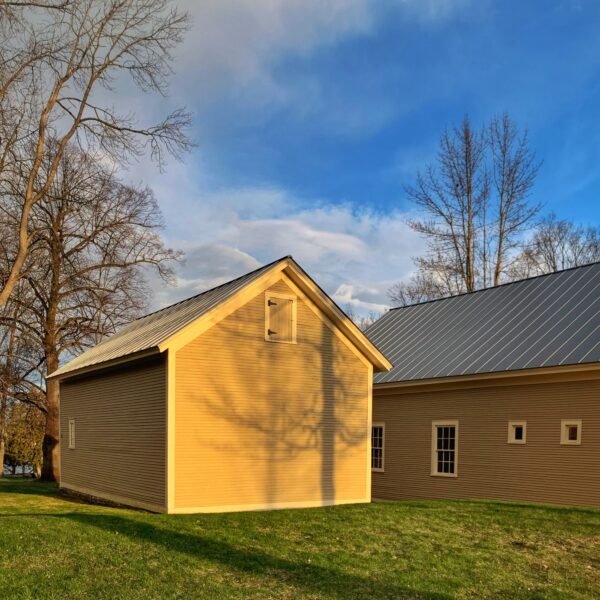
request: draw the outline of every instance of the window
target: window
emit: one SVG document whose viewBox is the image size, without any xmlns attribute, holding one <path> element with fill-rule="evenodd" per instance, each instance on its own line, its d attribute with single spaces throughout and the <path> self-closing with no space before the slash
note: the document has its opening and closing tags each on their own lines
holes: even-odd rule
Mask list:
<svg viewBox="0 0 600 600">
<path fill-rule="evenodd" d="M 296 343 L 296 296 L 272 293 L 266 293 L 265 320 L 265 339 L 268 341 L 290 343 Z"/>
<path fill-rule="evenodd" d="M 372 470 L 382 472 L 384 471 L 384 450 L 385 428 L 385 424 L 381 423 L 374 423 L 372 427 L 371 461 Z"/>
<path fill-rule="evenodd" d="M 509 421 L 508 426 L 508 444 L 526 444 L 526 421 Z"/>
<path fill-rule="evenodd" d="M 561 420 L 561 445 L 581 445 L 582 420 Z"/>
<path fill-rule="evenodd" d="M 434 421 L 432 424 L 432 465 L 431 474 L 438 476 L 457 477 L 458 441 L 458 421 Z"/>
<path fill-rule="evenodd" d="M 75 421 L 74 419 L 70 419 L 68 423 L 69 427 L 68 432 L 69 439 L 68 437 L 68 448 L 71 449 L 75 449 Z"/>
</svg>

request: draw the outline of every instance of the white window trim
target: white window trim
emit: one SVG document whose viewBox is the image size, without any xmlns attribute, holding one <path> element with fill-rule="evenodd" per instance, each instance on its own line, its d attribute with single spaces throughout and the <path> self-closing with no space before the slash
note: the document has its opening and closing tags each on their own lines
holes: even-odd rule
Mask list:
<svg viewBox="0 0 600 600">
<path fill-rule="evenodd" d="M 76 438 L 75 419 L 69 419 L 68 424 L 68 449 L 76 449 Z"/>
<path fill-rule="evenodd" d="M 511 444 L 522 445 L 526 444 L 527 430 L 527 421 L 508 421 L 508 443 Z M 517 440 L 514 435 L 516 427 L 521 426 L 523 429 L 523 440 Z"/>
<path fill-rule="evenodd" d="M 561 421 L 561 445 L 581 445 L 582 431 L 582 419 L 565 419 Z M 568 426 L 577 426 L 578 434 L 577 440 L 568 440 Z"/>
<path fill-rule="evenodd" d="M 431 466 L 431 476 L 450 478 L 454 478 L 458 477 L 458 463 L 459 441 L 459 420 L 438 420 L 436 421 L 432 421 Z M 437 427 L 441 426 L 455 426 L 455 439 L 454 462 L 454 473 L 439 473 L 437 470 Z"/>
<path fill-rule="evenodd" d="M 265 328 L 264 333 L 265 337 L 265 341 L 276 343 L 291 344 L 297 344 L 297 296 L 292 294 L 288 294 L 273 292 L 265 292 Z M 269 322 L 270 318 L 269 301 L 272 298 L 292 300 L 292 340 L 284 340 L 272 339 L 269 335 Z"/>
<path fill-rule="evenodd" d="M 373 422 L 372 427 L 382 427 L 382 468 L 377 468 L 371 467 L 371 471 L 376 472 L 385 472 L 385 422 Z M 371 430 L 371 442 L 372 440 L 372 428 Z M 372 456 L 371 459 L 372 461 Z"/>
</svg>

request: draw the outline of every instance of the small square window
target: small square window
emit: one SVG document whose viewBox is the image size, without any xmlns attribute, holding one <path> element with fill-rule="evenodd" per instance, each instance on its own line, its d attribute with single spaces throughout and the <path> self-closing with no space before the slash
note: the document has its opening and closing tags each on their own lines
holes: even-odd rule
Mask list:
<svg viewBox="0 0 600 600">
<path fill-rule="evenodd" d="M 582 424 L 582 420 L 561 420 L 561 445 L 581 445 Z"/>
<path fill-rule="evenodd" d="M 509 421 L 508 426 L 508 444 L 526 444 L 526 421 Z"/>
</svg>

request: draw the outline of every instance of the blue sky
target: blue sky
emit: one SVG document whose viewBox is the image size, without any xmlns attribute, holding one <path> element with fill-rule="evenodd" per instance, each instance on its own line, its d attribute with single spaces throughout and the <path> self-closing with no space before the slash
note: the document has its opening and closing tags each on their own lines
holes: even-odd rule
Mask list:
<svg viewBox="0 0 600 600">
<path fill-rule="evenodd" d="M 393 282 L 408 277 L 412 269 L 410 257 L 423 251 L 423 243 L 404 224 L 413 209 L 402 189 L 435 154 L 440 133 L 468 113 L 477 125 L 506 110 L 523 127 L 529 128 L 531 145 L 543 163 L 534 194 L 548 210 L 586 225 L 600 221 L 600 3 L 594 1 L 382 0 L 192 0 L 179 3 L 193 14 L 194 26 L 176 57 L 170 98 L 150 106 L 138 96 L 129 100 L 138 113 L 151 118 L 168 108 L 185 104 L 195 115 L 193 137 L 198 147 L 180 164 L 172 162 L 163 174 L 145 164 L 132 172 L 155 188 L 167 223 L 166 236 L 170 244 L 185 250 L 189 258 L 179 271 L 178 289 L 155 288 L 158 305 L 189 295 L 285 254 L 292 253 L 342 306 L 352 305 L 358 313 L 384 309 L 387 289 Z"/>
</svg>

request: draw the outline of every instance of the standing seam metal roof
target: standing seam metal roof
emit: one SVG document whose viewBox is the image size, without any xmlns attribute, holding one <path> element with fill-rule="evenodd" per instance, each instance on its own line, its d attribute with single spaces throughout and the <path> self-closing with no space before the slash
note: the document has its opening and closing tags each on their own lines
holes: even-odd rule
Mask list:
<svg viewBox="0 0 600 600">
<path fill-rule="evenodd" d="M 466 294 L 394 309 L 387 313 L 367 330 L 367 335 L 395 366 L 389 372 L 375 375 L 374 383 L 385 383 L 566 365 L 600 362 L 600 262 L 506 284 Z"/>
<path fill-rule="evenodd" d="M 210 311 L 228 298 L 278 264 L 291 258 L 286 256 L 233 280 L 140 318 L 125 326 L 112 336 L 94 347 L 88 350 L 51 374 L 54 377 L 129 355 L 153 349 L 190 323 Z"/>
</svg>

